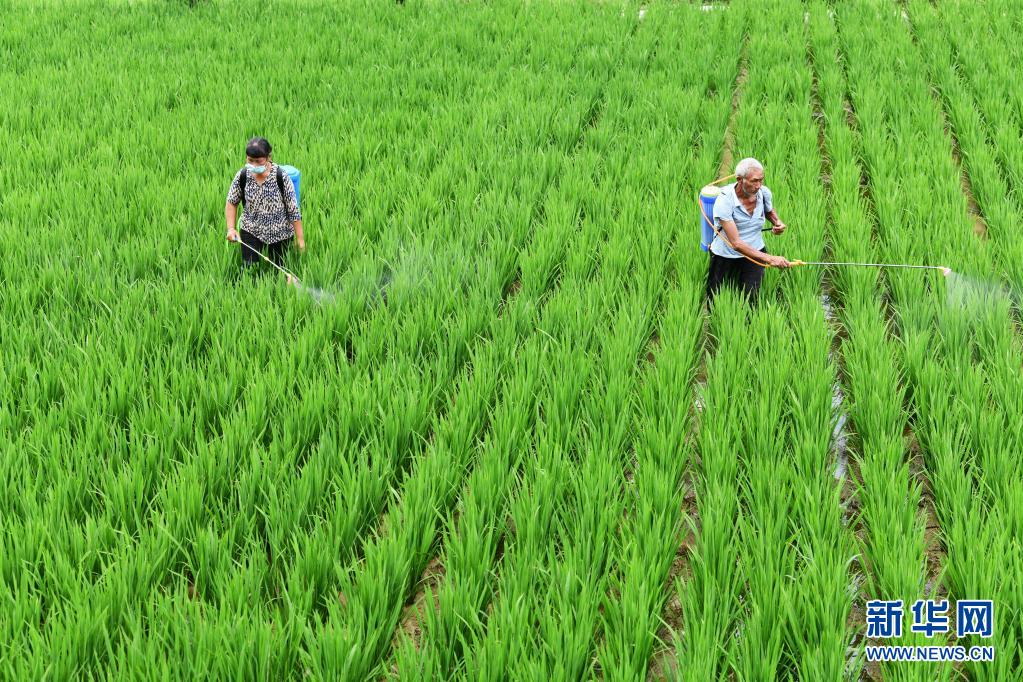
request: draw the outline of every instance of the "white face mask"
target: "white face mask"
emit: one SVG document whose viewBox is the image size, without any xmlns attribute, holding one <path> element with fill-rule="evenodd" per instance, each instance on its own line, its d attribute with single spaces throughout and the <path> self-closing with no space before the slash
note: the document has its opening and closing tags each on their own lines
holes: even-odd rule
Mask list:
<svg viewBox="0 0 1023 682">
<path fill-rule="evenodd" d="M 252 164 L 247 163 L 246 166 L 249 170 L 258 175 L 264 173 L 266 170 L 266 165 L 256 166 Z"/>
</svg>

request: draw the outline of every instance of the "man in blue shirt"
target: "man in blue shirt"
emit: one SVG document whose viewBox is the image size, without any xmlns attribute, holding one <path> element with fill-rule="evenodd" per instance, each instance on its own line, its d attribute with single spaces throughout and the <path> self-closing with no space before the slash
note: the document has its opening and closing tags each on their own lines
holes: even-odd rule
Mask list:
<svg viewBox="0 0 1023 682">
<path fill-rule="evenodd" d="M 783 257 L 768 255 L 762 234 L 765 221 L 770 219 L 773 234 L 781 234 L 786 227 L 774 209 L 772 192 L 763 184 L 764 174 L 763 165 L 754 158 L 745 158 L 736 167 L 736 182 L 724 188 L 714 204 L 713 217 L 716 235 L 710 246 L 710 262 L 707 285 L 708 301 L 712 300 L 719 287 L 726 281 L 732 281 L 752 302 L 757 298 L 765 267 L 789 268 L 790 262 Z"/>
</svg>

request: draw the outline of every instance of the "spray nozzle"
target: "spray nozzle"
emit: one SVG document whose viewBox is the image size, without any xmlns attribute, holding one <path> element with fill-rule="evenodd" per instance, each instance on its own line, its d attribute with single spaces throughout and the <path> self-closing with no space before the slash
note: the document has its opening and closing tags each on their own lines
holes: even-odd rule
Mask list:
<svg viewBox="0 0 1023 682">
<path fill-rule="evenodd" d="M 941 267 L 942 272 L 945 277 L 949 277 L 952 273 L 952 269 L 944 266 Z"/>
</svg>

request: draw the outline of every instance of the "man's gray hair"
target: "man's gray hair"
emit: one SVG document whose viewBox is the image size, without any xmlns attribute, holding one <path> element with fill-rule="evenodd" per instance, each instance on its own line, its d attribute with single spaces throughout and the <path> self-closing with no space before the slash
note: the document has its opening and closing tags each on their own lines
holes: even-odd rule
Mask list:
<svg viewBox="0 0 1023 682">
<path fill-rule="evenodd" d="M 735 169 L 735 175 L 739 178 L 744 178 L 750 171 L 755 170 L 764 171 L 763 166 L 757 159 L 750 157 L 741 160 L 737 165 Z"/>
</svg>

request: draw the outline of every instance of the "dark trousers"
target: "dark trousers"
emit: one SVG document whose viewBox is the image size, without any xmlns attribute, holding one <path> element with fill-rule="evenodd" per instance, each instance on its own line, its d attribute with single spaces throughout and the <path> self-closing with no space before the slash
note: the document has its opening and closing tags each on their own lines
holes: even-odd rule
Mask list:
<svg viewBox="0 0 1023 682">
<path fill-rule="evenodd" d="M 737 258 L 726 258 L 710 252 L 710 259 L 706 290 L 708 303 L 712 301 L 718 289 L 725 283 L 730 283 L 738 288 L 746 297 L 748 301 L 755 304 L 762 281 L 765 268 L 741 256 Z M 761 250 L 767 254 L 766 247 Z"/>
<path fill-rule="evenodd" d="M 242 270 L 246 272 L 263 260 L 253 249 L 264 255 L 277 265 L 282 267 L 285 254 L 293 241 L 293 237 L 289 237 L 281 241 L 271 244 L 265 243 L 247 231 L 239 230 L 242 243 L 239 247 L 241 251 Z"/>
</svg>

